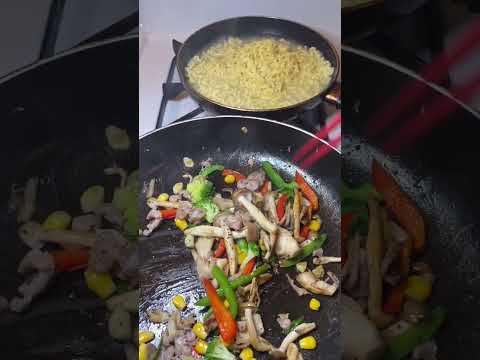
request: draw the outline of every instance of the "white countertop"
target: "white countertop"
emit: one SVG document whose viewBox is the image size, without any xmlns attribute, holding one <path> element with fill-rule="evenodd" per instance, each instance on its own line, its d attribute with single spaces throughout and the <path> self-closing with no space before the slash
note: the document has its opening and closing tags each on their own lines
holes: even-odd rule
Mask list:
<svg viewBox="0 0 480 360">
<path fill-rule="evenodd" d="M 286 0 L 245 0 L 241 1 L 213 0 L 176 0 L 172 1 L 160 0 L 140 0 L 140 37 L 139 102 L 139 135 L 144 134 L 154 129 L 156 122 L 162 96 L 162 84 L 165 80 L 173 55 L 173 51 L 171 45 L 172 39 L 183 41 L 196 30 L 210 23 L 227 18 L 240 16 L 255 15 L 278 17 L 302 23 L 318 31 L 330 40 L 338 50 L 340 50 L 341 36 L 341 0 L 302 0 L 298 1 Z"/>
</svg>

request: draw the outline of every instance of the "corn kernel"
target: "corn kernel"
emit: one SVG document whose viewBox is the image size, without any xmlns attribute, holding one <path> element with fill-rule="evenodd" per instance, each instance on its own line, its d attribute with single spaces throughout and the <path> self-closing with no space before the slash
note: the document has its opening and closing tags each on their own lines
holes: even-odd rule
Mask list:
<svg viewBox="0 0 480 360">
<path fill-rule="evenodd" d="M 153 332 L 149 331 L 142 331 L 140 332 L 139 333 L 139 343 L 147 343 L 153 340 L 155 336 L 155 335 Z"/>
<path fill-rule="evenodd" d="M 175 307 L 179 310 L 184 310 L 186 306 L 186 302 L 184 298 L 180 295 L 177 295 L 173 297 L 172 302 Z"/>
<path fill-rule="evenodd" d="M 321 220 L 312 220 L 309 225 L 309 229 L 312 231 L 318 232 L 320 230 L 321 226 Z"/>
<path fill-rule="evenodd" d="M 309 303 L 309 308 L 314 311 L 318 311 L 321 305 L 319 300 L 312 298 Z"/>
<path fill-rule="evenodd" d="M 101 273 L 86 271 L 84 274 L 85 280 L 88 288 L 92 291 L 98 296 L 102 299 L 105 299 L 109 297 L 115 292 L 116 286 L 110 274 L 106 273 Z"/>
<path fill-rule="evenodd" d="M 196 352 L 200 355 L 205 355 L 207 351 L 208 345 L 205 341 L 201 340 L 198 340 L 196 343 L 194 348 Z"/>
<path fill-rule="evenodd" d="M 313 336 L 309 336 L 304 338 L 299 341 L 299 345 L 301 349 L 310 350 L 312 350 L 316 348 L 317 344 L 316 340 Z"/>
<path fill-rule="evenodd" d="M 227 184 L 231 184 L 235 183 L 235 176 L 231 175 L 226 175 L 224 178 L 224 182 Z"/>
<path fill-rule="evenodd" d="M 247 255 L 247 253 L 241 250 L 239 246 L 237 245 L 235 245 L 236 252 L 237 258 L 237 260 L 238 264 L 242 264 L 245 259 L 246 259 Z"/>
<path fill-rule="evenodd" d="M 182 231 L 184 231 L 188 226 L 188 224 L 186 220 L 182 219 L 175 219 L 175 223 L 177 227 L 178 228 Z"/>
<path fill-rule="evenodd" d="M 169 197 L 170 196 L 166 193 L 163 193 L 159 195 L 157 199 L 159 201 L 168 201 Z"/>
<path fill-rule="evenodd" d="M 254 359 L 254 355 L 253 350 L 249 347 L 247 347 L 242 350 L 239 356 L 241 360 L 252 360 Z"/>
<path fill-rule="evenodd" d="M 208 336 L 208 334 L 205 327 L 202 323 L 198 322 L 196 323 L 195 323 L 192 329 L 192 332 L 200 339 L 205 340 Z"/>
<path fill-rule="evenodd" d="M 405 291 L 405 296 L 410 299 L 419 302 L 424 302 L 430 297 L 432 289 L 432 284 L 431 280 L 423 276 L 416 275 L 410 276 L 407 280 L 407 285 Z"/>
<path fill-rule="evenodd" d="M 228 301 L 228 299 L 227 301 L 225 298 L 224 303 L 225 308 L 229 309 L 230 305 Z"/>
<path fill-rule="evenodd" d="M 139 353 L 138 360 L 147 360 L 148 356 L 148 348 L 146 344 L 144 343 L 140 343 L 139 346 Z"/>
</svg>

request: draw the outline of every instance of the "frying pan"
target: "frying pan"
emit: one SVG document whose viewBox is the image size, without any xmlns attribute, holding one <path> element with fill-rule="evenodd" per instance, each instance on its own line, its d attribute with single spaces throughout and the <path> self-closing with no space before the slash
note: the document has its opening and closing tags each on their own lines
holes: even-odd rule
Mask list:
<svg viewBox="0 0 480 360">
<path fill-rule="evenodd" d="M 138 168 L 138 146 L 135 142 L 138 130 L 138 36 L 128 36 L 77 48 L 36 64 L 0 81 L 0 117 L 4 126 L 0 152 L 3 168 L 1 180 L 1 234 L 2 246 L 0 268 L 1 294 L 9 299 L 16 294 L 16 289 L 25 279 L 17 274 L 18 263 L 28 250 L 18 237 L 14 214 L 7 211 L 10 186 L 14 183 L 24 184 L 27 178 L 35 175 L 46 179 L 39 188 L 38 210 L 34 219 L 42 219 L 54 210 L 64 209 L 72 214 L 79 214 L 79 196 L 89 185 L 105 184 L 111 191 L 119 179 L 110 179 L 103 174 L 103 169 L 114 161 L 129 170 Z M 31 359 L 55 359 L 90 358 L 99 359 L 124 358 L 122 346 L 111 339 L 108 334 L 106 311 L 101 301 L 86 288 L 82 270 L 58 276 L 50 288 L 33 302 L 29 310 L 22 314 L 0 313 L 0 346 L 3 358 Z M 132 140 L 132 150 L 120 155 L 109 152 L 105 137 L 105 127 L 111 124 L 127 129 Z"/>
<path fill-rule="evenodd" d="M 140 139 L 140 180 L 147 184 L 152 178 L 156 179 L 156 192 L 168 192 L 176 182 L 183 180 L 182 175 L 187 171 L 183 166 L 183 157 L 188 156 L 197 164 L 208 158 L 229 168 L 245 173 L 259 167 L 260 161 L 269 160 L 283 176 L 290 178 L 294 175 L 296 168 L 291 161 L 294 152 L 310 139 L 312 135 L 296 127 L 265 119 L 238 116 L 220 116 L 203 118 L 177 123 L 148 134 Z M 193 305 L 204 293 L 189 251 L 185 246 L 180 232 L 171 229 L 167 226 L 159 229 L 141 243 L 141 291 L 139 307 L 140 329 L 149 329 L 157 334 L 157 342 L 165 328 L 149 322 L 146 311 L 152 308 L 159 308 L 173 313 L 172 297 L 177 294 L 183 294 L 189 304 L 185 316 L 192 312 L 198 314 L 199 309 Z M 304 351 L 305 359 L 339 359 L 341 347 L 338 296 L 321 298 L 322 308 L 317 314 L 308 310 L 309 297 L 298 297 L 290 287 L 282 270 L 271 283 L 261 286 L 262 303 L 259 311 L 263 318 L 266 331 L 265 337 L 278 347 L 284 335 L 275 320 L 278 313 L 290 313 L 291 320 L 303 315 L 308 320 L 316 321 L 318 328 L 315 333 L 319 347 L 314 351 Z M 323 221 L 322 227 L 329 237 L 325 250 L 327 254 L 340 255 L 339 233 L 339 185 L 340 157 L 338 152 L 333 151 L 307 172 L 307 180 L 320 196 L 320 215 Z M 226 187 L 219 175 L 215 186 L 219 189 Z M 144 220 L 147 210 L 144 204 L 141 209 Z M 254 159 L 255 164 L 252 168 L 247 163 L 249 159 Z M 331 266 L 332 271 L 338 275 L 339 267 Z M 258 359 L 268 358 L 268 355 L 257 355 Z M 243 126 L 249 130 L 246 134 L 240 130 Z M 190 172 L 195 173 L 199 170 L 198 166 Z"/>
<path fill-rule="evenodd" d="M 342 134 L 342 177 L 354 184 L 369 180 L 372 159 L 376 158 L 384 165 L 421 209 L 426 220 L 427 238 L 426 261 L 432 265 L 436 278 L 433 297 L 433 303 L 447 307 L 447 322 L 436 338 L 439 349 L 438 359 L 475 359 L 480 338 L 479 306 L 480 302 L 480 246 L 479 241 L 480 228 L 478 218 L 480 211 L 479 174 L 475 164 L 478 164 L 478 135 L 480 131 L 479 116 L 467 107 L 460 104 L 457 112 L 451 115 L 449 120 L 420 141 L 406 145 L 402 152 L 393 156 L 382 150 L 382 138 L 370 138 L 366 136 L 367 120 L 389 98 L 396 95 L 401 87 L 410 81 L 423 81 L 406 70 L 356 49 L 344 48 L 342 54 L 346 76 L 350 81 L 344 83 L 344 96 L 346 100 L 343 111 Z M 446 102 L 457 101 L 444 92 L 428 85 L 432 95 L 443 97 Z M 426 103 L 422 103 L 412 109 L 412 113 L 417 113 Z M 371 77 L 375 75 L 375 87 L 371 87 Z M 391 128 L 390 136 L 396 129 Z"/>
<path fill-rule="evenodd" d="M 338 77 L 340 62 L 337 52 L 331 43 L 317 32 L 303 25 L 290 21 L 276 18 L 248 16 L 250 17 L 240 17 L 223 20 L 206 26 L 197 31 L 188 38 L 176 53 L 177 67 L 182 84 L 187 92 L 206 109 L 215 114 L 240 114 L 282 120 L 288 119 L 301 112 L 314 107 L 325 100 L 332 102 L 339 106 L 338 87 L 334 90 L 334 85 Z M 223 105 L 205 97 L 194 89 L 189 83 L 186 71 L 186 67 L 191 59 L 213 45 L 225 40 L 230 37 L 236 37 L 244 40 L 262 37 L 277 38 L 282 38 L 303 46 L 314 47 L 319 50 L 322 54 L 331 64 L 334 69 L 333 74 L 328 85 L 324 91 L 310 99 L 294 105 L 281 108 L 259 111 L 236 108 Z"/>
</svg>

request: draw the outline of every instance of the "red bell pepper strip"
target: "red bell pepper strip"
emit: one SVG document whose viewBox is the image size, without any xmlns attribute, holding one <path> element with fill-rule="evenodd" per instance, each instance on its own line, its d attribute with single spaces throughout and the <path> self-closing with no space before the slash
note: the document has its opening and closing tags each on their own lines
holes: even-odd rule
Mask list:
<svg viewBox="0 0 480 360">
<path fill-rule="evenodd" d="M 315 192 L 305 180 L 297 171 L 295 176 L 295 180 L 298 185 L 299 185 L 300 189 L 305 196 L 310 202 L 314 211 L 318 210 L 319 202 L 317 194 Z"/>
<path fill-rule="evenodd" d="M 266 195 L 267 192 L 270 191 L 271 187 L 270 182 L 269 180 L 265 180 L 264 184 L 262 186 L 260 191 L 262 195 Z"/>
<path fill-rule="evenodd" d="M 203 282 L 207 295 L 212 307 L 214 316 L 218 324 L 218 325 L 222 339 L 226 345 L 232 344 L 237 334 L 237 325 L 235 320 L 232 315 L 225 306 L 223 302 L 216 292 L 216 290 L 209 279 L 205 278 L 204 277 Z"/>
<path fill-rule="evenodd" d="M 176 215 L 176 209 L 166 209 L 168 210 L 163 210 L 160 212 L 161 214 L 162 219 L 167 220 L 175 219 Z"/>
<path fill-rule="evenodd" d="M 283 195 L 278 199 L 276 211 L 277 213 L 278 220 L 281 220 L 284 216 L 285 212 L 286 204 L 289 198 L 290 197 L 286 194 L 284 195 Z"/>
<path fill-rule="evenodd" d="M 50 254 L 54 261 L 56 271 L 59 272 L 73 271 L 85 268 L 88 266 L 89 256 L 89 250 L 83 249 L 69 249 L 67 250 L 58 250 L 50 252 Z"/>
<path fill-rule="evenodd" d="M 301 228 L 300 235 L 301 237 L 305 239 L 307 238 L 310 232 L 310 228 L 309 228 L 308 224 L 306 224 Z"/>
<path fill-rule="evenodd" d="M 217 259 L 218 258 L 222 257 L 226 250 L 225 240 L 222 238 L 217 248 L 214 253 L 214 255 Z"/>
<path fill-rule="evenodd" d="M 382 166 L 378 161 L 374 160 L 372 166 L 372 182 L 377 191 L 383 195 L 386 205 L 393 213 L 401 226 L 409 233 L 412 238 L 414 252 L 418 254 L 425 248 L 425 226 L 423 217 L 419 210 L 412 200 L 403 192 L 401 188 L 395 180 Z"/>
<path fill-rule="evenodd" d="M 392 289 L 387 296 L 385 302 L 383 306 L 383 310 L 385 313 L 395 315 L 401 313 L 403 307 L 405 287 L 405 284 L 402 283 Z"/>
<path fill-rule="evenodd" d="M 229 169 L 224 169 L 222 173 L 223 176 L 232 175 L 234 176 L 237 182 L 241 180 L 246 179 L 246 176 L 236 171 Z"/>
<path fill-rule="evenodd" d="M 254 257 L 248 261 L 244 268 L 242 272 L 242 275 L 248 275 L 253 271 L 256 261 L 256 257 Z"/>
</svg>

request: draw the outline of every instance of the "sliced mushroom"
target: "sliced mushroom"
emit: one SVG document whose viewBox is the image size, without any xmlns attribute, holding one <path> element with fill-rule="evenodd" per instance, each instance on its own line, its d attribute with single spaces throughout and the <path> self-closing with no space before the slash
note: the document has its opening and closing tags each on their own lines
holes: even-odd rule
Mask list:
<svg viewBox="0 0 480 360">
<path fill-rule="evenodd" d="M 290 343 L 287 348 L 286 352 L 287 358 L 287 360 L 298 360 L 299 352 L 298 348 L 294 343 Z"/>
<path fill-rule="evenodd" d="M 211 254 L 211 250 L 214 242 L 214 238 L 210 237 L 198 237 L 196 242 L 195 243 L 195 248 L 199 256 L 203 258 L 209 258 Z"/>
<path fill-rule="evenodd" d="M 247 323 L 247 327 L 249 338 L 250 343 L 255 350 L 261 352 L 267 352 L 273 349 L 273 346 L 265 339 L 258 335 L 254 319 L 253 308 L 249 307 L 245 309 L 245 318 Z"/>
<path fill-rule="evenodd" d="M 275 198 L 274 193 L 270 192 L 268 192 L 264 197 L 264 209 L 268 215 L 268 216 L 273 223 L 278 224 L 279 222 L 276 209 Z"/>
<path fill-rule="evenodd" d="M 278 227 L 267 219 L 263 213 L 254 205 L 249 201 L 245 195 L 241 194 L 237 198 L 238 202 L 245 207 L 245 208 L 263 229 L 270 233 L 276 233 Z"/>
<path fill-rule="evenodd" d="M 379 206 L 376 200 L 371 197 L 368 202 L 369 212 L 369 221 L 368 234 L 366 246 L 368 264 L 369 280 L 368 314 L 369 318 L 380 328 L 384 328 L 393 321 L 393 316 L 384 313 L 382 308 L 383 284 L 381 271 L 382 251 L 382 241 L 383 233 Z"/>
<path fill-rule="evenodd" d="M 237 256 L 235 248 L 235 243 L 232 234 L 231 230 L 226 225 L 222 225 L 222 228 L 224 232 L 224 238 L 227 256 L 229 264 L 229 271 L 231 275 L 232 275 L 236 274 L 237 270 Z"/>
<path fill-rule="evenodd" d="M 315 294 L 320 294 L 330 296 L 334 295 L 338 288 L 340 284 L 339 280 L 332 272 L 327 272 L 327 276 L 332 280 L 332 284 L 322 280 L 317 279 L 311 271 L 307 271 L 297 275 L 296 280 L 300 285 L 309 291 Z"/>
<path fill-rule="evenodd" d="M 304 335 L 312 331 L 316 328 L 316 324 L 312 322 L 313 323 L 303 323 L 294 328 L 284 339 L 281 344 L 278 350 L 283 353 L 286 353 L 287 347 L 292 343 L 296 341 L 299 337 Z"/>
<path fill-rule="evenodd" d="M 185 230 L 185 235 L 190 235 L 202 237 L 215 237 L 220 238 L 224 237 L 224 231 L 221 227 L 217 227 L 206 225 L 200 225 L 198 226 L 192 227 Z"/>
<path fill-rule="evenodd" d="M 292 236 L 290 232 L 283 228 L 279 227 L 278 236 L 276 240 L 275 247 L 275 254 L 281 258 L 285 258 L 287 259 L 295 257 L 301 250 L 301 249 L 298 243 Z"/>
<path fill-rule="evenodd" d="M 216 194 L 213 198 L 212 200 L 219 208 L 222 211 L 229 209 L 234 207 L 234 203 L 233 200 L 223 198 L 220 194 Z"/>
<path fill-rule="evenodd" d="M 295 285 L 294 280 L 287 274 L 286 273 L 287 280 L 290 285 L 295 292 L 300 296 L 309 295 L 309 292 L 303 288 L 301 288 Z"/>
<path fill-rule="evenodd" d="M 293 227 L 294 237 L 296 240 L 300 242 L 304 240 L 300 235 L 300 224 L 301 216 L 300 212 L 301 208 L 301 197 L 300 193 L 298 189 L 294 189 L 294 193 L 293 212 Z"/>
<path fill-rule="evenodd" d="M 86 247 L 90 247 L 94 246 L 96 238 L 95 234 L 87 232 L 79 232 L 68 230 L 44 230 L 41 225 L 35 222 L 28 222 L 19 227 L 19 236 L 25 244 L 32 248 L 40 248 L 44 246 L 43 242 L 50 242 L 59 244 L 65 246 L 74 245 L 78 245 Z"/>
<path fill-rule="evenodd" d="M 325 256 L 315 257 L 314 264 L 317 265 L 325 265 L 331 263 L 337 263 L 341 262 L 341 258 L 339 257 Z"/>
</svg>

